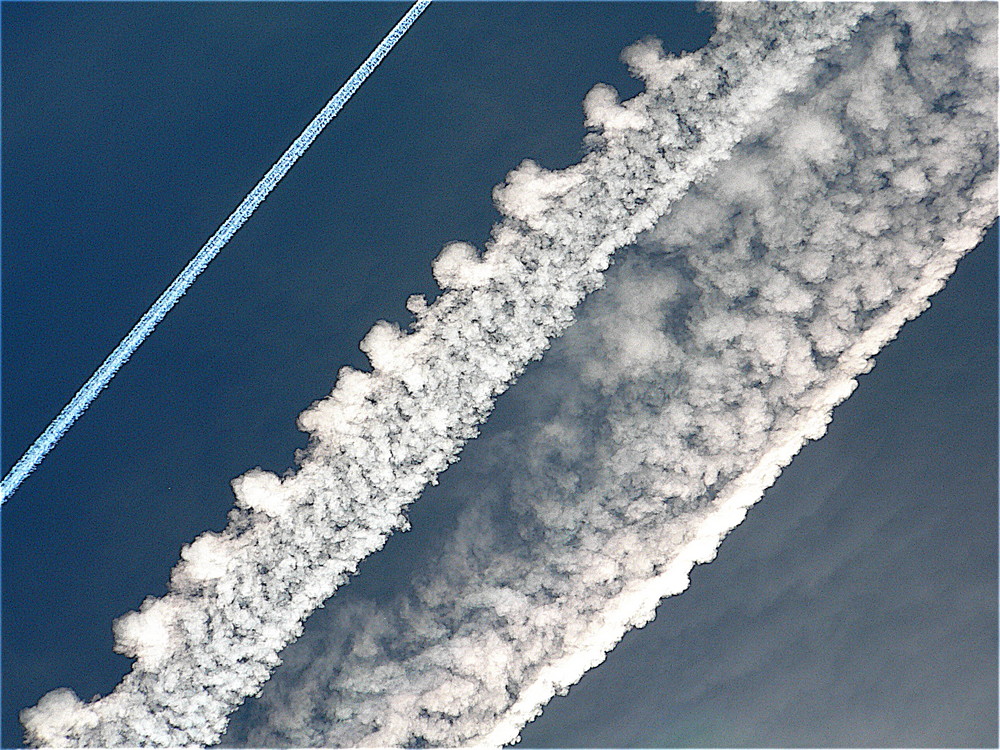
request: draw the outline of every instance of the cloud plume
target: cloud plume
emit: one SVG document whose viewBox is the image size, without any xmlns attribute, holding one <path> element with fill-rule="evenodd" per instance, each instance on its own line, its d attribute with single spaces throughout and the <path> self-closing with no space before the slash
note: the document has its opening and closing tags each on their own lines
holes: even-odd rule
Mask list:
<svg viewBox="0 0 1000 750">
<path fill-rule="evenodd" d="M 638 48 L 629 64 L 647 80 L 649 91 L 621 105 L 608 87 L 597 88 L 585 101 L 586 120 L 595 129 L 587 156 L 577 165 L 556 173 L 525 161 L 494 194 L 502 215 L 482 256 L 463 242 L 448 245 L 434 264 L 435 276 L 446 291 L 432 305 L 417 296 L 408 301 L 416 320 L 408 332 L 378 322 L 360 344 L 372 363 L 372 373 L 342 369 L 333 393 L 300 415 L 300 426 L 312 436 L 308 448 L 298 456 L 298 470 L 282 477 L 255 469 L 232 482 L 237 502 L 224 531 L 205 533 L 183 549 L 165 597 L 150 600 L 115 623 L 116 650 L 136 658 L 133 669 L 110 695 L 85 704 L 68 690 L 55 690 L 21 715 L 30 742 L 42 745 L 213 744 L 225 730 L 228 714 L 263 683 L 280 660 L 277 653 L 302 632 L 302 620 L 341 585 L 364 557 L 380 547 L 392 531 L 407 526 L 403 510 L 458 454 L 490 410 L 495 397 L 572 322 L 574 307 L 601 283 L 612 253 L 651 227 L 698 180 L 705 178 L 768 113 L 782 95 L 802 85 L 818 53 L 847 39 L 863 11 L 855 6 L 746 7 L 722 10 L 718 33 L 703 51 L 672 61 L 650 46 Z"/>
<path fill-rule="evenodd" d="M 511 394 L 522 423 L 477 447 L 475 470 L 449 491 L 468 497 L 457 526 L 414 575 L 412 588 L 385 602 L 348 601 L 286 653 L 286 666 L 266 688 L 245 733 L 228 739 L 266 746 L 498 746 L 512 741 L 553 695 L 569 688 L 630 630 L 651 620 L 659 599 L 685 590 L 692 565 L 713 560 L 722 538 L 740 521 L 806 441 L 823 436 L 835 406 L 849 396 L 877 353 L 906 321 L 920 314 L 997 215 L 997 6 L 971 3 L 868 6 L 848 43 L 819 54 L 804 81 L 787 89 L 714 174 L 700 181 L 626 251 L 608 275 L 607 287 L 583 303 L 577 323 Z M 658 86 L 685 63 L 663 58 L 652 41 L 627 49 L 624 58 L 646 80 L 650 100 L 641 115 L 657 122 L 656 105 L 673 112 L 670 98 L 655 99 Z M 603 110 L 614 98 L 600 87 L 588 97 L 588 118 L 595 123 L 633 123 L 639 119 Z M 728 14 L 772 12 L 758 6 L 747 9 L 720 8 L 720 32 L 746 20 Z"/>
</svg>

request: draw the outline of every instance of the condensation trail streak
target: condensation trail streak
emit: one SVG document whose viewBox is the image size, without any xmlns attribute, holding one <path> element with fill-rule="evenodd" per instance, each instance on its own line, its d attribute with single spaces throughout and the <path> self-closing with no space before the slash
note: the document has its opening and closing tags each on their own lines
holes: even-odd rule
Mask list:
<svg viewBox="0 0 1000 750">
<path fill-rule="evenodd" d="M 0 484 L 0 503 L 5 502 L 86 409 L 208 265 L 309 147 L 326 125 L 331 121 L 431 2 L 431 0 L 418 0 L 309 124 L 150 308 L 13 467 Z"/>
</svg>

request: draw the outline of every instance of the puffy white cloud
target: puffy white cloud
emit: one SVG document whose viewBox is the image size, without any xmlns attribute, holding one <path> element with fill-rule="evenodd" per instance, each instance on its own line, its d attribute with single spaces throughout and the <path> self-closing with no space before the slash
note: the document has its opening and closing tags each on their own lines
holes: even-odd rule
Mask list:
<svg viewBox="0 0 1000 750">
<path fill-rule="evenodd" d="M 138 612 L 129 613 L 115 621 L 115 650 L 127 656 L 137 657 L 145 663 L 154 666 L 158 665 L 169 654 L 171 617 L 170 606 L 167 599 L 157 599 L 147 598 Z"/>
<path fill-rule="evenodd" d="M 258 468 L 236 478 L 231 482 L 237 505 L 251 510 L 265 513 L 271 516 L 279 516 L 290 509 L 289 492 L 283 487 L 281 478 L 274 474 Z M 201 566 L 217 566 L 222 564 L 218 550 L 220 543 L 218 535 L 204 534 L 182 552 L 182 557 Z"/>
<path fill-rule="evenodd" d="M 184 546 L 181 551 L 181 558 L 188 564 L 179 566 L 175 569 L 196 580 L 205 581 L 219 578 L 226 574 L 230 562 L 233 556 L 227 549 L 225 541 L 218 535 L 210 533 L 205 533 L 189 544 Z M 254 508 L 269 512 L 267 509 L 272 507 L 274 495 L 260 494 L 260 508 Z M 273 515 L 281 510 L 269 511 Z"/>
<path fill-rule="evenodd" d="M 620 104 L 617 91 L 613 87 L 599 83 L 593 87 L 584 100 L 585 123 L 588 127 L 604 131 L 620 129 L 635 129 L 639 130 L 648 128 L 651 124 L 649 117 L 637 108 Z"/>
<path fill-rule="evenodd" d="M 35 740 L 40 744 L 53 747 L 64 747 L 72 744 L 72 737 L 76 736 L 83 728 L 93 729 L 100 720 L 97 712 L 89 708 L 69 689 L 61 688 L 52 691 L 42 697 L 37 705 L 24 711 L 21 720 L 38 727 Z"/>
</svg>

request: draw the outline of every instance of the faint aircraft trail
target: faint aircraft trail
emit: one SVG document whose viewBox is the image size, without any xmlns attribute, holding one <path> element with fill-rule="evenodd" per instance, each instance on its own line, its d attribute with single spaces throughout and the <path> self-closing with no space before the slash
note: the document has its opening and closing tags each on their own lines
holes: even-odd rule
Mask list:
<svg viewBox="0 0 1000 750">
<path fill-rule="evenodd" d="M 215 257 L 309 147 L 324 128 L 337 114 L 432 1 L 418 0 L 414 4 L 368 57 L 309 124 L 142 317 L 39 437 L 16 463 L 0 483 L 0 503 L 5 502 L 81 415 Z"/>
</svg>

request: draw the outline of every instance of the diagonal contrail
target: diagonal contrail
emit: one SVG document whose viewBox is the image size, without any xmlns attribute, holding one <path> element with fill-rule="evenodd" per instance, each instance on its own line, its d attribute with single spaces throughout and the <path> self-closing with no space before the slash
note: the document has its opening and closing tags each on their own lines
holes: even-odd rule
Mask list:
<svg viewBox="0 0 1000 750">
<path fill-rule="evenodd" d="M 874 356 L 929 300 L 997 215 L 996 5 L 722 4 L 715 5 L 716 33 L 704 50 L 673 59 L 654 40 L 635 44 L 622 55 L 647 90 L 619 106 L 610 88 L 598 85 L 585 99 L 588 122 L 611 125 L 645 116 L 650 124 L 609 136 L 608 168 L 625 196 L 650 194 L 639 187 L 667 128 L 678 118 L 713 149 L 722 131 L 734 145 L 712 172 L 693 180 L 650 230 L 619 251 L 605 287 L 582 303 L 572 328 L 506 396 L 506 414 L 468 447 L 459 474 L 445 475 L 435 503 L 450 510 L 448 525 L 407 544 L 406 569 L 378 598 L 339 594 L 297 643 L 281 652 L 283 665 L 223 741 L 225 747 L 499 747 L 515 741 L 523 725 L 603 659 L 628 630 L 650 621 L 660 599 L 684 591 L 695 563 L 711 561 L 721 541 L 806 442 L 823 436 L 834 406 L 848 397 Z M 581 199 L 564 199 L 570 224 L 607 220 L 597 212 L 612 202 L 603 195 L 580 190 Z M 87 718 L 90 705 L 49 698 L 48 729 L 65 716 Z M 710 109 L 729 98 L 731 114 L 758 107 L 742 128 Z M 712 63 L 727 71 L 726 88 L 707 94 L 692 82 L 724 79 L 710 73 Z M 677 154 L 678 169 L 691 169 L 701 157 L 692 148 Z M 815 50 L 836 28 L 850 28 L 850 37 Z M 938 113 L 942 95 L 955 105 Z"/>
<path fill-rule="evenodd" d="M 168 287 L 18 461 L 0 483 L 0 503 L 5 502 L 86 409 L 163 318 L 308 148 L 327 124 L 331 121 L 431 2 L 431 0 L 417 0 L 377 47 L 315 117 Z"/>
</svg>

